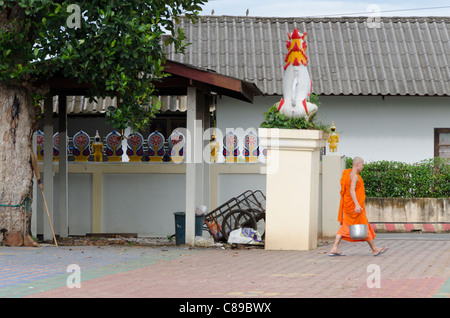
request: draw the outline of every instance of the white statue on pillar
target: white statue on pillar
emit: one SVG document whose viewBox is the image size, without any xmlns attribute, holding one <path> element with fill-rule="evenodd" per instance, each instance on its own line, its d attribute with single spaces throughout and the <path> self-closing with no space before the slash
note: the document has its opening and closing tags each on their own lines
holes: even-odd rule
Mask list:
<svg viewBox="0 0 450 318">
<path fill-rule="evenodd" d="M 317 105 L 308 101 L 310 95 L 312 91 L 312 82 L 309 75 L 307 67 L 308 59 L 305 52 L 307 46 L 305 40 L 306 33 L 300 34 L 297 28 L 293 33 L 288 35 L 289 39 L 287 42 L 288 53 L 285 59 L 286 64 L 284 68 L 285 72 L 283 80 L 283 97 L 280 102 L 278 108 L 279 112 L 289 118 L 299 118 L 303 117 L 308 120 L 312 115 L 318 111 Z"/>
</svg>

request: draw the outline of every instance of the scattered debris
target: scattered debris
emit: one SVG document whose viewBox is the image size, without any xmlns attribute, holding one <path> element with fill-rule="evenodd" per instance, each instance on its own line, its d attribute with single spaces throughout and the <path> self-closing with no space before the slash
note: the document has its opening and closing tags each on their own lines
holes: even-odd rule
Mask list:
<svg viewBox="0 0 450 318">
<path fill-rule="evenodd" d="M 97 235 L 75 236 L 70 236 L 67 238 L 58 238 L 57 240 L 60 246 L 109 246 L 113 245 L 140 246 L 174 246 L 175 242 L 170 240 L 166 237 L 143 237 L 141 238 L 133 235 L 109 234 L 102 235 L 96 234 Z M 52 243 L 52 241 L 49 242 L 43 241 L 39 243 Z"/>
<path fill-rule="evenodd" d="M 195 246 L 204 247 L 210 247 L 214 246 L 214 238 L 208 238 L 199 236 L 195 236 L 194 243 Z"/>
<path fill-rule="evenodd" d="M 175 241 L 169 237 L 138 237 L 133 235 L 107 234 L 104 236 L 97 234 L 96 235 L 76 236 L 70 236 L 67 238 L 57 238 L 58 244 L 60 246 L 99 246 L 97 247 L 106 246 L 138 246 L 163 247 L 177 246 Z M 233 249 L 241 249 L 264 248 L 264 245 L 233 244 L 222 242 L 215 242 L 211 236 L 211 238 L 196 236 L 195 239 L 194 246 L 185 245 L 180 247 L 184 247 L 189 249 L 194 247 L 199 248 Z M 40 240 L 39 242 L 40 246 L 53 245 L 53 240 L 45 241 Z"/>
</svg>

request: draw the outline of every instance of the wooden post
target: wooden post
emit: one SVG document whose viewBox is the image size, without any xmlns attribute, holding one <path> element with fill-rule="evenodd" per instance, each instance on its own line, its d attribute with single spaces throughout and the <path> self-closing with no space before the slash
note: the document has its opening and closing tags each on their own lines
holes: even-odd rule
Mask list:
<svg viewBox="0 0 450 318">
<path fill-rule="evenodd" d="M 93 184 L 93 192 L 92 201 L 93 199 L 92 208 L 92 227 L 91 231 L 94 233 L 102 233 L 102 213 L 103 187 L 102 183 L 103 177 L 101 172 L 95 171 L 92 176 L 93 180 L 92 186 Z"/>
</svg>

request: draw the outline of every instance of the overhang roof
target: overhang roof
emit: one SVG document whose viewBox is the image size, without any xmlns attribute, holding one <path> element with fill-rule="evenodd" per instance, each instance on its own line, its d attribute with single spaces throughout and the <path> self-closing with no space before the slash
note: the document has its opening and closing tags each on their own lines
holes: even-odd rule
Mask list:
<svg viewBox="0 0 450 318">
<path fill-rule="evenodd" d="M 247 102 L 253 102 L 253 96 L 263 95 L 254 83 L 247 82 L 230 76 L 218 74 L 213 71 L 199 68 L 181 63 L 168 60 L 165 65 L 165 70 L 170 76 L 164 78 L 160 81 L 155 81 L 155 85 L 163 102 L 163 107 L 162 111 L 169 110 L 175 111 L 179 110 L 183 111 L 187 109 L 182 105 L 185 101 L 179 98 L 172 98 L 175 96 L 182 96 L 187 95 L 187 86 L 194 86 L 199 88 L 208 93 L 212 92 L 224 95 Z M 115 97 L 108 97 L 103 99 L 99 99 L 98 103 L 94 102 L 89 102 L 89 98 L 85 97 L 89 88 L 89 84 L 83 83 L 78 83 L 77 79 L 70 78 L 60 75 L 45 81 L 38 81 L 37 85 L 45 83 L 50 90 L 51 94 L 56 95 L 62 94 L 67 95 L 67 114 L 94 113 L 104 113 L 109 106 L 117 106 L 117 101 Z M 54 110 L 56 113 L 58 108 L 56 96 L 54 101 Z"/>
<path fill-rule="evenodd" d="M 253 102 L 253 96 L 263 95 L 254 83 L 249 82 L 230 76 L 219 74 L 213 71 L 178 62 L 168 60 L 165 64 L 165 72 L 171 74 L 171 76 L 165 79 L 160 83 L 156 82 L 156 87 L 161 95 L 186 95 L 188 86 L 208 87 L 213 92 L 231 97 L 248 102 Z"/>
</svg>

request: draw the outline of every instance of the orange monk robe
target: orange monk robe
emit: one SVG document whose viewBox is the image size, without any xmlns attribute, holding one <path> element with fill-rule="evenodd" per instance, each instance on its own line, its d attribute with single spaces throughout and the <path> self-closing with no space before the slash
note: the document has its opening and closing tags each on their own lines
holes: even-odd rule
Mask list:
<svg viewBox="0 0 450 318">
<path fill-rule="evenodd" d="M 341 184 L 341 197 L 338 217 L 338 221 L 340 222 L 341 226 L 337 233 L 339 235 L 345 240 L 352 242 L 373 240 L 376 235 L 366 216 L 365 203 L 365 192 L 363 180 L 359 174 L 355 189 L 357 200 L 362 209 L 359 213 L 355 212 L 355 204 L 351 197 L 350 190 L 351 182 L 350 175 L 351 169 L 345 169 L 340 182 Z M 368 224 L 368 234 L 366 239 L 362 240 L 354 240 L 350 238 L 349 226 L 355 224 Z"/>
</svg>

